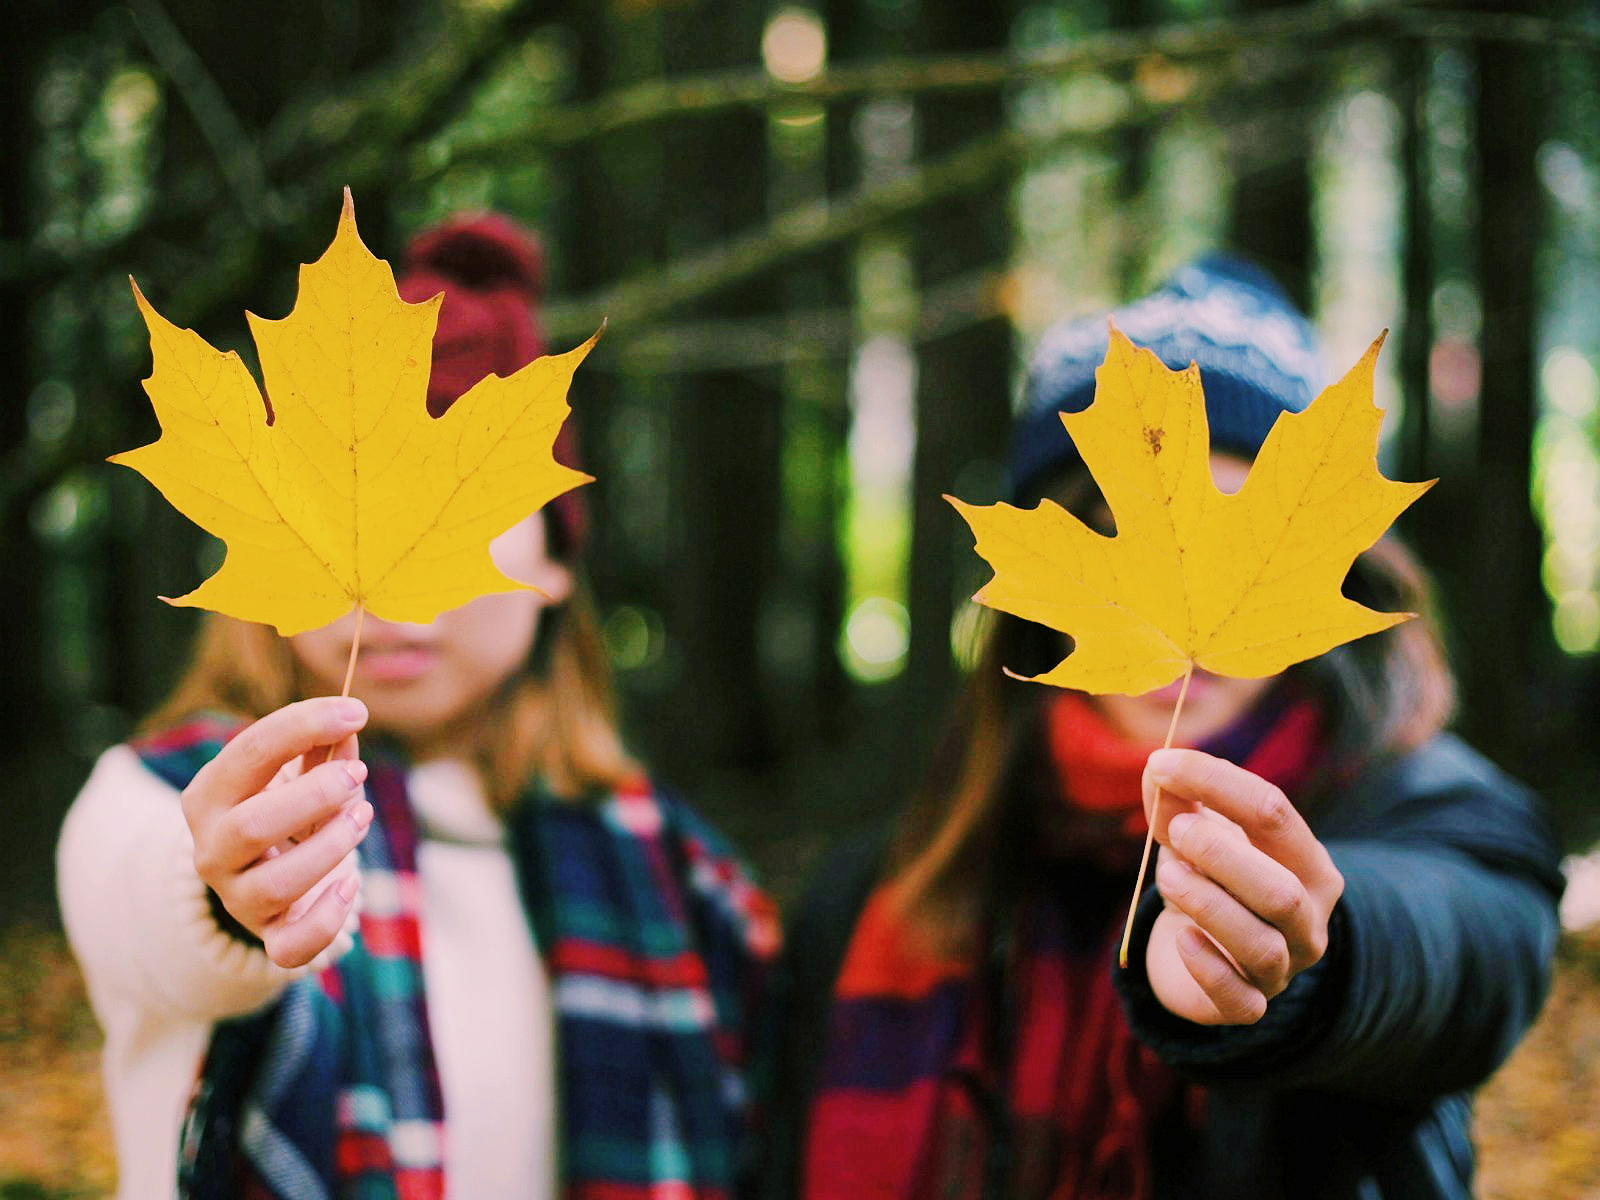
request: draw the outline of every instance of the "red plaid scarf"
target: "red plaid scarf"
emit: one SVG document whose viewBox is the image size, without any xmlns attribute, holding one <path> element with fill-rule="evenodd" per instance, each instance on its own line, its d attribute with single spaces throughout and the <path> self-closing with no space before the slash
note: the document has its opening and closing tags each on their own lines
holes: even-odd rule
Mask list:
<svg viewBox="0 0 1600 1200">
<path fill-rule="evenodd" d="M 776 911 L 717 837 L 682 803 L 640 781 L 582 803 L 558 800 L 533 781 L 506 824 L 528 915 L 551 976 L 559 1070 L 561 1194 L 571 1200 L 726 1200 L 734 1192 L 746 1122 L 745 1047 L 766 966 L 777 950 Z M 445 1124 L 422 987 L 421 948 L 425 938 L 416 861 L 417 836 L 403 762 L 367 745 L 375 822 L 362 846 L 363 904 L 356 946 L 333 967 L 294 983 L 264 1012 L 216 1024 L 185 1131 L 181 1194 L 199 1200 L 292 1200 L 321 1194 L 377 1200 L 434 1200 L 448 1194 L 443 1161 Z M 148 769 L 181 789 L 238 726 L 202 720 L 137 746 Z"/>
<path fill-rule="evenodd" d="M 835 989 L 827 1044 L 811 1109 L 805 1153 L 804 1194 L 808 1200 L 891 1198 L 976 1200 L 987 1192 L 990 1149 L 1002 1131 L 1009 1141 L 1006 1196 L 1029 1200 L 1143 1200 L 1151 1194 L 1151 1128 L 1182 1097 L 1179 1082 L 1153 1054 L 1134 1041 L 1113 991 L 1111 965 L 1121 930 L 1122 908 L 1093 901 L 1092 929 L 1073 899 L 1054 893 L 1030 896 L 1016 910 L 1007 986 L 993 987 L 981 953 L 939 955 L 895 907 L 888 884 L 871 894 L 854 930 Z M 1046 738 L 1065 791 L 1092 811 L 1127 810 L 1142 831 L 1138 779 L 1148 752 L 1119 741 L 1082 698 L 1063 692 L 1046 718 Z M 1210 748 L 1289 788 L 1304 778 L 1321 742 L 1316 706 L 1305 700 L 1263 705 Z M 1062 865 L 1063 892 L 1071 892 L 1094 868 Z M 987 1029 L 1000 1028 L 1004 1059 L 996 1063 Z M 1113 893 L 1125 896 L 1132 877 L 1112 879 Z M 1191 1092 L 1188 1117 L 1197 1120 L 1200 1096 Z"/>
</svg>

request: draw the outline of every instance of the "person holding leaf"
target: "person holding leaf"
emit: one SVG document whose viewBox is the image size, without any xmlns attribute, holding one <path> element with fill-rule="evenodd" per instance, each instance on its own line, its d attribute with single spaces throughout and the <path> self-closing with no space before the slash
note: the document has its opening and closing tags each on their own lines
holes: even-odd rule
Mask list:
<svg viewBox="0 0 1600 1200">
<path fill-rule="evenodd" d="M 564 392 L 540 375 L 540 249 L 525 231 L 497 215 L 453 220 L 416 238 L 399 284 L 359 243 L 348 198 L 339 237 L 323 261 L 306 268 L 295 315 L 256 327 L 270 401 L 265 425 L 252 402 L 231 442 L 162 486 L 175 504 L 197 506 L 237 444 L 252 447 L 252 479 L 271 481 L 324 430 L 356 430 L 327 468 L 284 490 L 279 513 L 228 550 L 282 541 L 318 566 L 336 560 L 313 536 L 332 520 L 304 515 L 321 480 L 374 478 L 402 458 L 401 436 L 429 439 L 396 486 L 353 506 L 361 515 L 390 504 L 383 528 L 357 527 L 378 542 L 440 491 L 454 498 L 490 476 L 519 488 L 531 469 L 498 463 L 479 396 L 525 390 L 536 410 L 525 444 L 561 479 L 522 509 L 489 508 L 490 555 L 509 581 L 432 619 L 384 620 L 379 610 L 307 617 L 286 637 L 263 624 L 277 609 L 206 615 L 193 661 L 139 739 L 105 753 L 69 813 L 58 848 L 61 911 L 106 1037 L 104 1069 L 124 1200 L 185 1196 L 607 1197 L 626 1194 L 719 1198 L 731 1193 L 744 1123 L 743 1066 L 749 1007 L 777 943 L 774 909 L 719 840 L 684 803 L 657 790 L 624 749 L 613 718 L 606 660 L 580 575 L 585 516 L 570 461 Z M 160 320 L 141 298 L 157 360 L 149 388 L 167 435 L 209 436 L 233 418 L 195 425 L 172 397 L 241 367 Z M 280 571 L 235 591 L 243 604 L 303 602 Z M 454 579 L 443 549 L 430 548 L 410 592 Z M 432 471 L 459 466 L 477 447 L 487 462 L 456 485 L 434 488 Z M 267 484 L 224 507 L 237 516 Z M 347 370 L 340 354 L 377 354 Z M 330 584 L 332 613 L 350 606 Z M 435 334 L 429 299 L 443 293 Z"/>
<path fill-rule="evenodd" d="M 1008 462 L 1012 506 L 959 507 L 996 574 L 976 599 L 998 611 L 923 784 L 892 828 L 862 836 L 828 857 L 790 925 L 777 988 L 778 1037 L 766 1116 L 764 1198 L 965 1197 L 1079 1200 L 1466 1198 L 1472 1193 L 1471 1097 L 1534 1020 L 1549 982 L 1561 885 L 1556 838 L 1536 798 L 1446 732 L 1454 690 L 1432 621 L 1418 568 L 1384 528 L 1425 487 L 1385 481 L 1375 468 L 1378 413 L 1370 404 L 1371 354 L 1325 392 L 1311 327 L 1262 272 L 1214 255 L 1184 268 L 1154 294 L 1101 319 L 1064 321 L 1038 346 Z M 1125 919 L 1150 824 L 1159 849 L 1150 886 Z"/>
</svg>

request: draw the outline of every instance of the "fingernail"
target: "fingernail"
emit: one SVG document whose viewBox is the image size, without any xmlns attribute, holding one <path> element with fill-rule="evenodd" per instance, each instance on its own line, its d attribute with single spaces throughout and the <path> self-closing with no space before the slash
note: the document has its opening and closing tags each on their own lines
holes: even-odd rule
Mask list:
<svg viewBox="0 0 1600 1200">
<path fill-rule="evenodd" d="M 1164 860 L 1156 866 L 1154 874 L 1157 888 L 1165 894 L 1169 889 L 1181 885 L 1181 880 L 1177 868 L 1173 865 L 1171 860 Z"/>
<path fill-rule="evenodd" d="M 341 721 L 347 723 L 355 723 L 364 721 L 367 715 L 366 706 L 360 700 L 353 698 L 341 698 L 336 707 L 336 714 Z"/>
<path fill-rule="evenodd" d="M 368 771 L 365 763 L 359 760 L 343 760 L 342 768 L 347 784 L 347 789 L 352 791 L 361 785 L 367 777 Z"/>
<path fill-rule="evenodd" d="M 349 875 L 339 881 L 336 886 L 336 893 L 342 905 L 350 905 L 359 887 L 359 878 L 355 875 Z"/>
<path fill-rule="evenodd" d="M 1192 826 L 1197 819 L 1196 815 L 1192 813 L 1180 813 L 1171 818 L 1168 825 L 1169 840 L 1181 839 Z"/>
<path fill-rule="evenodd" d="M 1181 752 L 1173 749 L 1163 748 L 1152 752 L 1147 761 L 1147 768 L 1151 778 L 1159 783 L 1168 782 L 1174 775 Z"/>
<path fill-rule="evenodd" d="M 361 799 L 352 804 L 347 811 L 350 820 L 358 833 L 364 832 L 370 824 L 373 818 L 373 807 L 366 799 Z"/>
</svg>

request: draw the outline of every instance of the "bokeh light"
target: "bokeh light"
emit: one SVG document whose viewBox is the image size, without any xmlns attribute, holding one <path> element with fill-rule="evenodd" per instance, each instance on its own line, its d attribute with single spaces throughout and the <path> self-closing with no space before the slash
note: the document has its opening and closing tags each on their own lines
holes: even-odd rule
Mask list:
<svg viewBox="0 0 1600 1200">
<path fill-rule="evenodd" d="M 1600 456 L 1596 452 L 1593 426 L 1600 403 L 1600 376 L 1588 358 L 1572 346 L 1558 346 L 1547 354 L 1539 371 L 1545 410 L 1539 426 L 1535 449 L 1534 492 L 1546 539 L 1542 571 L 1544 585 L 1552 603 L 1552 631 L 1559 646 L 1570 655 L 1592 654 L 1600 649 Z"/>
<path fill-rule="evenodd" d="M 904 606 L 885 597 L 871 596 L 856 605 L 845 622 L 844 655 L 847 668 L 854 677 L 863 682 L 877 682 L 897 676 L 903 668 L 909 643 L 909 617 Z"/>
<path fill-rule="evenodd" d="M 827 43 L 825 27 L 815 13 L 801 8 L 785 8 L 778 11 L 768 22 L 763 34 L 761 46 L 763 62 L 768 73 L 780 83 L 801 84 L 817 78 L 822 72 L 826 61 Z"/>
</svg>

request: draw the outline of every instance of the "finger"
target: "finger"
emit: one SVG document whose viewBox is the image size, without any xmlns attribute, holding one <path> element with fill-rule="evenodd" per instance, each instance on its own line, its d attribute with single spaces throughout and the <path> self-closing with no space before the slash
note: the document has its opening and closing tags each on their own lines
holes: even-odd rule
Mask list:
<svg viewBox="0 0 1600 1200">
<path fill-rule="evenodd" d="M 1252 845 L 1243 830 L 1233 821 L 1212 809 L 1201 806 L 1192 806 L 1189 814 L 1198 820 L 1206 822 L 1209 827 L 1213 828 L 1217 836 L 1231 838 L 1243 847 Z M 1170 840 L 1171 832 L 1170 828 L 1173 818 L 1184 815 L 1183 811 L 1176 809 L 1162 821 L 1162 837 L 1157 839 L 1166 845 Z"/>
<path fill-rule="evenodd" d="M 303 838 L 358 795 L 368 770 L 359 760 L 341 760 L 315 768 L 291 782 L 253 795 L 222 813 L 196 841 L 196 865 L 203 879 L 240 871 L 261 858 L 271 847 Z"/>
<path fill-rule="evenodd" d="M 1337 873 L 1330 856 L 1282 790 L 1261 777 L 1223 759 L 1194 750 L 1163 749 L 1151 754 L 1145 773 L 1154 784 L 1188 802 L 1202 804 L 1237 823 L 1253 843 L 1312 886 L 1330 887 Z"/>
<path fill-rule="evenodd" d="M 1141 780 L 1142 797 L 1146 819 L 1151 828 L 1155 840 L 1164 845 L 1167 841 L 1167 827 L 1172 817 L 1181 813 L 1195 813 L 1203 811 L 1201 805 L 1169 789 L 1162 787 L 1156 780 L 1147 761 Z"/>
<path fill-rule="evenodd" d="M 1259 918 L 1214 881 L 1202 876 L 1175 854 L 1164 852 L 1156 872 L 1157 886 L 1167 904 L 1188 916 L 1217 944 L 1247 980 L 1270 999 L 1283 991 L 1294 974 L 1294 965 L 1284 933 Z"/>
<path fill-rule="evenodd" d="M 263 928 L 260 935 L 266 952 L 272 961 L 285 968 L 300 967 L 310 962 L 333 942 L 345 922 L 359 886 L 359 877 L 353 873 L 341 877 L 321 894 L 311 906 L 291 920 L 276 921 Z"/>
<path fill-rule="evenodd" d="M 360 756 L 358 738 L 354 732 L 335 745 L 329 760 L 356 759 Z"/>
<path fill-rule="evenodd" d="M 336 745 L 364 726 L 367 716 L 365 705 L 353 698 L 321 697 L 289 704 L 252 723 L 231 740 L 197 774 L 186 790 L 232 803 L 265 789 L 284 765 L 314 747 Z"/>
<path fill-rule="evenodd" d="M 268 787 L 274 787 L 293 780 L 317 766 L 337 758 L 351 758 L 358 757 L 357 737 L 353 734 L 330 749 L 326 746 L 316 746 L 284 764 Z"/>
<path fill-rule="evenodd" d="M 1318 960 L 1326 949 L 1323 913 L 1303 881 L 1257 846 L 1218 825 L 1191 814 L 1181 814 L 1169 822 L 1169 847 L 1194 871 L 1214 882 L 1257 918 L 1281 932 L 1286 942 L 1294 971 Z"/>
<path fill-rule="evenodd" d="M 363 839 L 371 823 L 372 807 L 363 797 L 348 803 L 337 818 L 328 822 L 306 840 L 264 860 L 233 878 L 223 897 L 230 912 L 248 928 L 259 931 L 290 912 L 301 899 L 340 865 L 347 854 Z"/>
<path fill-rule="evenodd" d="M 1244 833 L 1237 824 L 1224 815 L 1172 790 L 1162 788 L 1156 781 L 1147 765 L 1142 781 L 1143 796 L 1147 818 L 1154 826 L 1156 842 L 1166 844 L 1168 840 L 1168 825 L 1173 817 L 1186 813 L 1191 813 L 1210 821 L 1244 839 Z"/>
<path fill-rule="evenodd" d="M 322 895 L 327 888 L 347 876 L 360 874 L 360 854 L 353 848 L 327 876 L 287 909 L 281 916 L 274 918 L 275 922 L 285 924 L 292 922 L 304 914 Z"/>
<path fill-rule="evenodd" d="M 317 766 L 332 762 L 351 764 L 357 759 L 359 748 L 357 736 L 352 734 L 330 750 L 326 748 L 318 749 L 297 760 L 305 771 Z M 320 821 L 311 825 L 302 833 L 295 836 L 302 838 L 315 831 L 320 825 Z M 359 768 L 360 776 L 364 782 L 367 769 L 362 764 Z"/>
<path fill-rule="evenodd" d="M 1206 935 L 1196 928 L 1191 927 L 1180 930 L 1175 938 L 1180 960 L 1214 1007 L 1214 1024 L 1252 1024 L 1260 1019 L 1266 1011 L 1267 1001 L 1261 991 L 1243 977 Z"/>
</svg>

